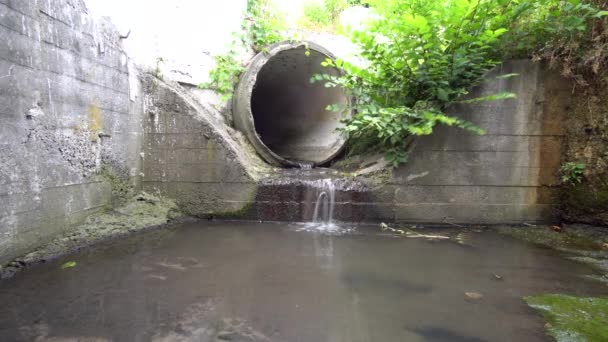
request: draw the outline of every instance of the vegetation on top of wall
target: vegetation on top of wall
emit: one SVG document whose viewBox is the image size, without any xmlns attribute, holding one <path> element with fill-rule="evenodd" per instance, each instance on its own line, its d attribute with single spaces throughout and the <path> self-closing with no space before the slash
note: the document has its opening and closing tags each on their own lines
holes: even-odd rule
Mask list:
<svg viewBox="0 0 608 342">
<path fill-rule="evenodd" d="M 589 3 L 604 11 L 595 13 L 587 20 L 591 28 L 586 31 L 576 32 L 572 36 L 564 35 L 562 39 L 554 40 L 551 45 L 536 50 L 533 57 L 537 60 L 544 60 L 555 69 L 559 70 L 564 77 L 574 81 L 568 114 L 565 118 L 565 145 L 563 161 L 575 161 L 585 164 L 584 179 L 580 184 L 571 184 L 562 188 L 562 205 L 560 209 L 562 218 L 570 222 L 581 222 L 591 224 L 608 225 L 608 63 L 608 17 L 604 15 L 608 9 L 608 0 L 588 0 L 576 3 L 577 7 Z M 577 19 L 571 19 L 572 24 Z"/>
<path fill-rule="evenodd" d="M 233 39 L 229 46 L 228 51 L 224 54 L 215 56 L 216 66 L 209 72 L 209 81 L 200 85 L 199 88 L 210 88 L 215 90 L 221 95 L 223 100 L 227 100 L 231 98 L 236 84 L 240 75 L 244 70 L 240 57 L 250 49 L 257 53 L 262 51 L 268 46 L 285 39 L 285 32 L 287 28 L 285 19 L 281 12 L 277 10 L 270 0 L 248 0 L 247 5 L 240 31 L 233 33 Z"/>
<path fill-rule="evenodd" d="M 504 58 L 521 57 L 531 57 L 535 60 L 544 60 L 549 62 L 552 67 L 560 67 L 563 76 L 571 78 L 577 81 L 578 85 L 588 85 L 593 77 L 606 68 L 608 61 L 608 0 L 548 0 L 520 1 L 517 9 L 523 13 L 518 20 L 513 22 L 508 31 L 503 37 L 501 44 Z"/>
<path fill-rule="evenodd" d="M 271 0 L 248 0 L 247 5 L 247 10 L 243 24 L 243 30 L 245 33 L 245 42 L 249 44 L 256 52 L 261 52 L 268 46 L 281 41 L 285 39 L 285 32 L 287 29 L 287 25 L 285 17 L 276 7 Z"/>
<path fill-rule="evenodd" d="M 342 11 L 351 5 L 351 1 L 347 0 L 307 0 L 304 4 L 303 12 L 298 21 L 299 26 L 304 29 L 314 31 L 320 31 L 335 32 L 339 22 L 339 18 Z"/>
<path fill-rule="evenodd" d="M 356 115 L 345 119 L 343 131 L 350 140 L 350 153 L 381 151 L 394 167 L 407 161 L 408 137 L 431 134 L 435 125 L 440 123 L 482 133 L 482 129 L 471 123 L 446 114 L 446 108 L 453 104 L 506 99 L 512 98 L 514 94 L 502 93 L 475 99 L 466 99 L 469 89 L 480 83 L 483 75 L 507 56 L 523 55 L 551 47 L 555 49 L 581 34 L 587 32 L 596 18 L 601 18 L 606 14 L 579 0 L 499 0 L 452 0 L 430 1 L 406 0 L 367 0 L 377 14 L 364 30 L 352 32 L 351 39 L 359 46 L 363 62 L 357 64 L 341 60 L 327 60 L 323 65 L 342 69 L 343 75 L 336 77 L 327 74 L 315 75 L 311 82 L 324 81 L 326 87 L 344 87 L 355 99 L 351 108 Z M 345 109 L 333 104 L 327 110 L 340 111 Z M 520 40 L 525 41 L 521 46 L 517 44 Z M 500 77 L 510 77 L 516 75 L 504 75 Z"/>
</svg>

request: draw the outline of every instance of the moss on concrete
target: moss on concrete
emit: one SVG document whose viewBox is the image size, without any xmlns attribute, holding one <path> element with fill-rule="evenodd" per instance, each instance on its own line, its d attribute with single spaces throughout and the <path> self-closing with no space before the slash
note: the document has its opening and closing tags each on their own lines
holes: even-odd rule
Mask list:
<svg viewBox="0 0 608 342">
<path fill-rule="evenodd" d="M 554 337 L 558 342 L 567 341 L 608 341 L 608 298 L 581 298 L 555 294 L 548 294 L 546 295 L 526 297 L 524 299 L 528 305 L 540 311 L 548 322 L 546 326 L 548 334 Z"/>
<path fill-rule="evenodd" d="M 608 242 L 608 231 L 604 237 L 589 229 L 569 227 L 560 228 L 560 232 L 554 231 L 551 227 L 543 226 L 536 227 L 502 227 L 498 228 L 499 232 L 528 242 L 553 248 L 566 251 L 597 251 L 602 250 L 604 243 Z"/>
<path fill-rule="evenodd" d="M 133 186 L 130 182 L 128 175 L 121 175 L 112 168 L 107 166 L 102 166 L 98 172 L 98 175 L 108 182 L 111 188 L 112 194 L 112 200 L 113 204 L 121 205 L 126 202 L 129 198 L 133 196 L 135 190 Z"/>
<path fill-rule="evenodd" d="M 152 227 L 158 227 L 183 216 L 173 201 L 154 196 L 146 193 L 142 193 L 133 197 L 124 205 L 109 212 L 91 216 L 81 225 L 62 236 L 24 256 L 16 259 L 0 270 L 0 278 L 9 277 L 21 269 L 30 265 L 44 262 L 79 250 L 96 243 L 123 236 Z"/>
<path fill-rule="evenodd" d="M 569 220 L 594 224 L 608 224 L 608 184 L 604 184 L 594 187 L 587 183 L 583 183 L 572 186 L 564 187 L 562 191 L 563 213 L 564 218 Z"/>
<path fill-rule="evenodd" d="M 253 200 L 243 205 L 240 209 L 231 211 L 220 212 L 218 213 L 210 214 L 213 218 L 226 219 L 233 219 L 238 220 L 243 219 L 247 219 L 251 218 L 252 210 L 254 206 L 254 200 Z"/>
</svg>

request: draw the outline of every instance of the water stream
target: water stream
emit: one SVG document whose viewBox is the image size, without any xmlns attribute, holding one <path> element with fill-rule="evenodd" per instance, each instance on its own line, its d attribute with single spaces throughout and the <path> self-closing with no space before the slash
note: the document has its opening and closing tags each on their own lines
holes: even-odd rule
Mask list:
<svg viewBox="0 0 608 342">
<path fill-rule="evenodd" d="M 27 270 L 7 281 L 0 282 L 0 341 L 103 341 L 298 342 L 443 341 L 450 342 L 481 341 L 515 341 L 538 342 L 551 341 L 544 333 L 544 319 L 522 301 L 523 296 L 547 293 L 562 293 L 581 296 L 600 296 L 608 294 L 607 286 L 584 276 L 598 274 L 592 267 L 562 258 L 560 253 L 489 232 L 454 230 L 433 230 L 433 234 L 458 234 L 465 243 L 401 238 L 381 232 L 378 226 L 359 226 L 349 234 L 298 231 L 300 225 L 200 221 L 126 238 Z M 466 299 L 465 292 L 478 292 L 484 297 L 473 301 Z M 74 268 L 61 269 L 61 265 L 69 261 L 76 263 Z M 320 206 L 319 218 L 326 218 Z"/>
</svg>

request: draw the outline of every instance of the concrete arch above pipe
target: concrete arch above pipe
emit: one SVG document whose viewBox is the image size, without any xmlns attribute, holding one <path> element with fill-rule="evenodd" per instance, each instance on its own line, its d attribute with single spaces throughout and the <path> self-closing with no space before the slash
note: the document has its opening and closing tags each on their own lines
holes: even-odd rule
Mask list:
<svg viewBox="0 0 608 342">
<path fill-rule="evenodd" d="M 345 144 L 345 139 L 336 129 L 340 127 L 343 114 L 324 110 L 328 105 L 337 103 L 347 106 L 349 99 L 341 88 L 327 88 L 320 82 L 311 85 L 310 78 L 318 73 L 340 74 L 337 69 L 322 67 L 321 63 L 327 58 L 334 58 L 332 54 L 320 45 L 310 42 L 280 42 L 254 57 L 247 69 L 241 77 L 233 99 L 233 117 L 236 128 L 244 133 L 260 155 L 269 163 L 279 166 L 298 166 L 302 164 L 322 165 L 330 161 L 340 153 Z"/>
</svg>

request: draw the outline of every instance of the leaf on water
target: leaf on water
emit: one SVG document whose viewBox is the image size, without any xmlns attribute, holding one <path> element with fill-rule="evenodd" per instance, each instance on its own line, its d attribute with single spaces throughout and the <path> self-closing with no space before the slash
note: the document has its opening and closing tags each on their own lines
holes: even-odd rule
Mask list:
<svg viewBox="0 0 608 342">
<path fill-rule="evenodd" d="M 63 264 L 62 263 L 61 269 L 66 269 L 75 267 L 78 264 L 74 261 L 70 261 L 68 262 L 67 262 Z"/>
</svg>

